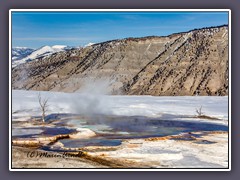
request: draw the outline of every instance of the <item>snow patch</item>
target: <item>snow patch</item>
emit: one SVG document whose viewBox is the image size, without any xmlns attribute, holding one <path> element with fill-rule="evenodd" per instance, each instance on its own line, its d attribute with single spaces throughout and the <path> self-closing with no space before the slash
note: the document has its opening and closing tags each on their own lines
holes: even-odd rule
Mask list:
<svg viewBox="0 0 240 180">
<path fill-rule="evenodd" d="M 96 136 L 96 133 L 93 131 L 89 129 L 85 128 L 77 128 L 77 131 L 80 131 L 74 134 L 70 134 L 69 137 L 73 139 L 88 138 Z"/>
<path fill-rule="evenodd" d="M 91 42 L 87 44 L 83 47 L 86 47 L 94 45 L 96 43 L 91 43 Z"/>
</svg>

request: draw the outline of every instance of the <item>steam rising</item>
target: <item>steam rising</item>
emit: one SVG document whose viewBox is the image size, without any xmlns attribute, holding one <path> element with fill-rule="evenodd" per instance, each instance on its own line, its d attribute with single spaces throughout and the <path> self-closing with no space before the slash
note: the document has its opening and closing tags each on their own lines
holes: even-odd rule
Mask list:
<svg viewBox="0 0 240 180">
<path fill-rule="evenodd" d="M 91 116 L 99 114 L 108 114 L 113 104 L 113 102 L 108 96 L 111 92 L 110 88 L 111 84 L 115 81 L 107 79 L 100 79 L 96 80 L 90 79 L 86 79 L 83 83 L 82 87 L 76 92 L 81 94 L 80 95 L 78 99 L 73 99 L 72 102 L 72 107 L 71 107 L 74 113 L 81 114 L 88 116 Z"/>
<path fill-rule="evenodd" d="M 82 87 L 76 92 L 84 94 L 101 95 L 108 95 L 112 92 L 110 92 L 110 87 L 113 82 L 114 84 L 114 81 L 109 79 L 99 79 L 87 78 L 89 79 L 85 79 L 82 83 Z"/>
</svg>

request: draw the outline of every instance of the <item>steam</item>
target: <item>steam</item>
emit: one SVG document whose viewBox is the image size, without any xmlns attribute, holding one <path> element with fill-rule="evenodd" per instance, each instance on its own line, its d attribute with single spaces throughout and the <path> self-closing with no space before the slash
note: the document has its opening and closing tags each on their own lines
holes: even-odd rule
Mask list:
<svg viewBox="0 0 240 180">
<path fill-rule="evenodd" d="M 24 67 L 20 65 L 16 67 L 13 67 L 12 69 L 12 73 L 14 70 L 16 74 L 17 72 L 17 77 L 14 77 L 16 78 L 11 81 L 16 81 L 14 82 L 16 87 L 21 88 L 19 89 L 25 88 L 25 85 L 28 78 L 29 71 L 29 67 L 27 65 L 26 68 L 22 68 Z M 13 87 L 14 89 L 14 84 Z"/>
<path fill-rule="evenodd" d="M 118 100 L 112 96 L 108 96 L 111 92 L 111 85 L 116 81 L 109 79 L 105 79 L 95 80 L 90 78 L 85 80 L 81 88 L 77 91 L 78 95 L 78 99 L 71 100 L 72 108 L 72 112 L 83 115 L 84 117 L 88 117 L 87 120 L 87 124 L 92 125 L 98 125 L 102 124 L 106 125 L 105 129 L 114 129 L 118 131 L 141 132 L 144 130 L 151 130 L 152 126 L 147 126 L 147 121 L 143 118 L 135 116 L 135 117 L 120 116 L 116 116 L 114 111 L 115 107 L 118 107 Z"/>
<path fill-rule="evenodd" d="M 111 89 L 110 87 L 113 82 L 114 84 L 114 81 L 109 79 L 100 79 L 96 80 L 89 78 L 84 81 L 81 87 L 76 93 L 80 93 L 78 97 L 80 98 L 76 99 L 73 99 L 71 105 L 72 111 L 77 114 L 81 114 L 87 116 L 93 116 L 101 114 L 111 114 L 110 110 L 113 104 L 113 100 L 108 96 L 107 95 L 111 94 Z"/>
<path fill-rule="evenodd" d="M 142 132 L 144 128 L 145 130 L 149 130 L 153 127 L 148 127 L 145 118 L 135 117 L 120 116 L 116 116 L 114 110 L 118 105 L 118 100 L 112 96 L 108 96 L 111 92 L 111 86 L 114 82 L 114 80 L 107 79 L 103 79 L 97 80 L 89 79 L 84 82 L 82 87 L 77 92 L 79 93 L 78 98 L 71 101 L 72 107 L 72 112 L 83 115 L 84 117 L 88 117 L 87 120 L 87 124 L 91 125 L 102 124 L 107 125 L 106 130 L 107 128 L 123 131 L 131 131 Z"/>
<path fill-rule="evenodd" d="M 87 78 L 82 81 L 82 86 L 79 90 L 75 91 L 82 94 L 91 95 L 106 95 L 111 94 L 111 89 L 110 87 L 113 82 L 114 84 L 114 81 L 109 79 L 101 79 Z"/>
</svg>

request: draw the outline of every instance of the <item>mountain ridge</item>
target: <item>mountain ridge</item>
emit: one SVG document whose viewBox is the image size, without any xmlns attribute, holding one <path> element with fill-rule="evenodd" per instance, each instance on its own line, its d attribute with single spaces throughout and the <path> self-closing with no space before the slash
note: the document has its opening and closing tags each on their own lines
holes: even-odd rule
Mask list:
<svg viewBox="0 0 240 180">
<path fill-rule="evenodd" d="M 21 56 L 21 53 L 17 58 L 13 58 L 17 56 L 12 56 L 12 66 L 14 67 L 20 64 L 26 63 L 26 62 L 34 60 L 39 58 L 42 57 L 48 56 L 54 53 L 67 50 L 71 48 L 65 45 L 55 45 L 51 46 L 45 45 L 46 46 L 42 46 L 36 49 L 34 49 L 26 47 L 13 47 L 12 50 L 12 54 L 14 54 L 19 48 L 24 54 L 24 56 Z"/>
<path fill-rule="evenodd" d="M 59 52 L 52 55 L 39 62 L 30 62 L 12 69 L 13 80 L 12 84 L 14 89 L 49 90 L 53 91 L 76 92 L 85 86 L 87 82 L 94 82 L 104 79 L 109 81 L 109 90 L 110 94 L 149 95 L 228 95 L 228 25 L 214 27 L 197 29 L 188 32 L 174 33 L 168 36 L 154 36 L 138 38 L 128 38 L 102 42 L 83 48 L 70 50 L 67 52 Z"/>
<path fill-rule="evenodd" d="M 34 51 L 34 50 L 33 48 L 23 47 L 13 47 L 12 50 L 12 61 L 16 61 L 22 59 L 26 57 Z"/>
</svg>

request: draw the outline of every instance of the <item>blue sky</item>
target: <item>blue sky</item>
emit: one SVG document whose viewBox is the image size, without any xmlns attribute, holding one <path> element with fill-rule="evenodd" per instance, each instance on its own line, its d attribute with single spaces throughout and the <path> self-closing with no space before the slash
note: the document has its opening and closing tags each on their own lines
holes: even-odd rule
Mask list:
<svg viewBox="0 0 240 180">
<path fill-rule="evenodd" d="M 58 45 L 81 46 L 91 42 L 95 43 L 110 40 L 130 37 L 157 36 L 165 36 L 174 33 L 188 31 L 192 29 L 219 25 L 228 24 L 228 12 L 12 12 L 12 43 L 13 47 L 20 46 L 36 48 L 46 45 Z"/>
</svg>

